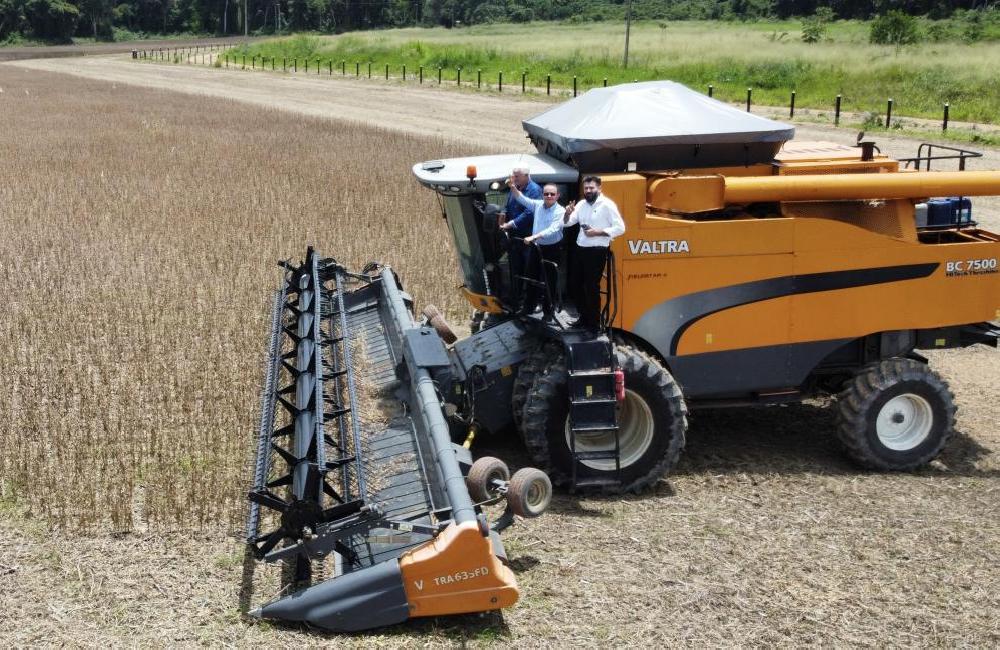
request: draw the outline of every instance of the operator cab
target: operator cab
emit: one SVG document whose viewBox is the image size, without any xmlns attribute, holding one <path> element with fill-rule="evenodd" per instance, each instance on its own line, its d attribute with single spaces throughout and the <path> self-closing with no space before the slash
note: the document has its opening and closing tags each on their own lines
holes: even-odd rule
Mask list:
<svg viewBox="0 0 1000 650">
<path fill-rule="evenodd" d="M 502 154 L 427 161 L 413 165 L 413 172 L 419 182 L 437 193 L 457 251 L 465 288 L 470 299 L 480 299 L 485 307 L 492 299 L 507 307 L 511 304 L 509 293 L 511 281 L 507 256 L 509 242 L 499 228 L 499 215 L 506 205 L 509 193 L 507 182 L 512 170 L 519 167 L 528 168 L 532 179 L 540 185 L 552 182 L 559 187 L 563 204 L 577 197 L 579 170 L 552 157 L 540 154 Z"/>
</svg>

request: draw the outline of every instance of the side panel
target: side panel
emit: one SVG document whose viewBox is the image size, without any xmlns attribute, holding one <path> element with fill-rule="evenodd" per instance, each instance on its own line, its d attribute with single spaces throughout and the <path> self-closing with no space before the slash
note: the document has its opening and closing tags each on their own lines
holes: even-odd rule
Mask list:
<svg viewBox="0 0 1000 650">
<path fill-rule="evenodd" d="M 741 391 L 752 392 L 797 387 L 822 358 L 848 341 L 882 331 L 932 328 L 991 320 L 1000 316 L 1000 244 L 986 240 L 951 244 L 926 244 L 887 236 L 847 223 L 819 218 L 770 219 L 699 222 L 645 217 L 618 242 L 622 295 L 618 326 L 650 342 L 666 359 L 689 396 L 704 396 Z M 636 244 L 636 238 L 646 242 L 687 242 L 655 245 Z"/>
</svg>

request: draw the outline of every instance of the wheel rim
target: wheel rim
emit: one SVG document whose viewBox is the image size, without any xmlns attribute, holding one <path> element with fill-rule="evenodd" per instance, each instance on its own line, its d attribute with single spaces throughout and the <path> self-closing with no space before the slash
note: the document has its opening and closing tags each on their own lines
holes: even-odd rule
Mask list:
<svg viewBox="0 0 1000 650">
<path fill-rule="evenodd" d="M 933 411 L 928 401 L 919 395 L 907 393 L 895 397 L 886 402 L 879 412 L 876 422 L 876 431 L 879 441 L 890 450 L 899 451 L 909 451 L 920 445 L 929 436 L 934 420 Z"/>
<path fill-rule="evenodd" d="M 646 401 L 635 391 L 626 388 L 625 397 L 619 413 L 619 447 L 620 466 L 624 469 L 639 461 L 649 448 L 653 440 L 654 422 L 652 411 Z M 614 449 L 615 441 L 613 432 L 605 433 L 577 433 L 576 440 L 576 452 L 608 451 Z M 599 471 L 613 472 L 616 468 L 614 459 L 591 459 L 578 461 L 584 466 Z M 565 432 L 567 446 L 571 448 L 569 419 L 567 418 Z"/>
<path fill-rule="evenodd" d="M 529 486 L 525 498 L 525 503 L 531 511 L 535 511 L 545 500 L 545 489 L 541 482 L 542 481 L 534 480 Z"/>
</svg>

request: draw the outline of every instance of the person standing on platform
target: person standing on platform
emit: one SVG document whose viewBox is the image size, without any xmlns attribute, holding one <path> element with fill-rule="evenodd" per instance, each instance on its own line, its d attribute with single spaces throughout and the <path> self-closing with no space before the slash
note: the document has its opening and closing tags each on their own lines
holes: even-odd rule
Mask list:
<svg viewBox="0 0 1000 650">
<path fill-rule="evenodd" d="M 564 214 L 564 228 L 579 223 L 580 229 L 576 243 L 575 262 L 570 280 L 571 291 L 575 293 L 579 319 L 570 326 L 596 331 L 600 326 L 601 296 L 600 287 L 611 240 L 625 233 L 625 225 L 616 204 L 601 193 L 601 179 L 597 176 L 584 176 L 583 181 L 583 191 L 584 201 L 578 204 L 571 202 Z"/>
<path fill-rule="evenodd" d="M 531 209 L 531 234 L 523 238 L 527 253 L 525 260 L 526 277 L 545 284 L 542 288 L 530 282 L 526 288 L 524 301 L 518 313 L 526 316 L 533 312 L 540 299 L 542 303 L 543 319 L 547 322 L 554 321 L 554 308 L 551 297 L 558 285 L 558 266 L 561 257 L 564 208 L 558 203 L 559 193 L 557 186 L 549 183 L 543 187 L 541 200 L 529 198 L 511 182 L 511 194 L 520 204 Z M 518 231 L 521 225 L 516 220 L 501 225 L 501 229 Z M 518 219 L 527 219 L 525 215 Z"/>
<path fill-rule="evenodd" d="M 527 198 L 540 200 L 542 196 L 542 188 L 530 178 L 529 169 L 525 167 L 518 167 L 513 169 L 509 182 L 511 190 L 509 194 L 505 208 L 501 213 L 501 225 L 517 221 L 518 225 L 514 229 L 513 235 L 519 239 L 510 239 L 510 247 L 508 251 L 508 261 L 513 278 L 512 295 L 516 296 L 519 301 L 525 294 L 522 283 L 518 278 L 525 275 L 525 266 L 527 251 L 521 240 L 532 234 L 532 221 L 533 209 L 517 201 L 514 191 L 516 189 Z"/>
</svg>

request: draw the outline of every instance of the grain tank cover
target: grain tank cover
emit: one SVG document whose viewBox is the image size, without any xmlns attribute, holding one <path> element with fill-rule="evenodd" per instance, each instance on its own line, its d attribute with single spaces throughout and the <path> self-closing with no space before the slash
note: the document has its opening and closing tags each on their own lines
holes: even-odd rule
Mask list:
<svg viewBox="0 0 1000 650">
<path fill-rule="evenodd" d="M 741 165 L 771 162 L 783 143 L 794 138 L 794 126 L 750 114 L 671 81 L 652 81 L 592 89 L 584 94 L 523 122 L 523 126 L 539 151 L 575 166 L 582 172 L 626 171 L 632 162 L 638 171 Z"/>
</svg>

